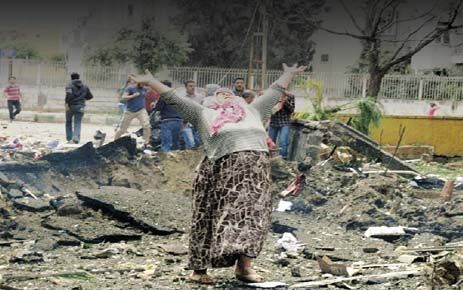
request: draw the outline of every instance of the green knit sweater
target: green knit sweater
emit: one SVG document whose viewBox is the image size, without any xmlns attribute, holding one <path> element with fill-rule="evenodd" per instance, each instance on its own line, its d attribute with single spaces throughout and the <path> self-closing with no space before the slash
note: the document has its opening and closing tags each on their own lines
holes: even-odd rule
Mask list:
<svg viewBox="0 0 463 290">
<path fill-rule="evenodd" d="M 270 118 L 272 108 L 279 100 L 283 96 L 284 88 L 274 84 L 271 88 L 267 89 L 263 96 L 259 97 L 252 103 L 248 104 L 241 98 L 239 98 L 240 105 L 243 107 L 246 113 L 244 118 L 240 121 L 236 123 L 225 123 L 214 136 L 210 136 L 209 132 L 213 122 L 218 115 L 218 111 L 203 106 L 188 98 L 177 96 L 174 90 L 170 90 L 162 94 L 161 97 L 168 105 L 172 105 L 179 114 L 196 128 L 205 146 L 206 155 L 210 160 L 214 161 L 230 153 L 242 151 L 261 151 L 268 152 L 268 147 L 266 141 L 267 134 L 262 123 Z"/>
</svg>

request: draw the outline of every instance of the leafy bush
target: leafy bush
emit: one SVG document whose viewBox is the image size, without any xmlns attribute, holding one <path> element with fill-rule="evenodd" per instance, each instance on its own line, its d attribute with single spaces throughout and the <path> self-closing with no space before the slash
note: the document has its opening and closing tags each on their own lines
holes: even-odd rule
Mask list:
<svg viewBox="0 0 463 290">
<path fill-rule="evenodd" d="M 378 126 L 382 116 L 382 111 L 379 103 L 372 97 L 367 98 L 359 98 L 354 101 L 354 107 L 358 110 L 358 114 L 352 118 L 352 127 L 367 135 L 368 135 L 369 131 L 369 127 L 371 123 L 375 126 Z"/>
</svg>

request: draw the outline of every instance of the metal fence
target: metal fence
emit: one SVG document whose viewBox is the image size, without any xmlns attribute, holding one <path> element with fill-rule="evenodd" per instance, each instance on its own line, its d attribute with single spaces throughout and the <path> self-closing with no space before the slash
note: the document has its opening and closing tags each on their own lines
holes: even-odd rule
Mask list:
<svg viewBox="0 0 463 290">
<path fill-rule="evenodd" d="M 25 85 L 33 85 L 47 87 L 64 87 L 69 81 L 69 76 L 70 72 L 66 63 L 41 61 L 37 60 L 11 59 L 0 59 L 0 78 L 2 83 L 6 82 L 9 74 L 13 74 L 17 79 L 18 83 Z M 131 66 L 117 67 L 92 66 L 86 65 L 81 67 L 79 72 L 82 80 L 91 87 L 106 89 L 116 89 L 121 87 L 126 80 L 128 76 L 132 71 Z"/>
<path fill-rule="evenodd" d="M 386 75 L 383 79 L 378 98 L 389 99 L 432 100 L 453 100 L 458 101 L 463 100 L 463 77 L 446 77 L 415 75 Z M 355 74 L 314 72 L 300 74 L 297 79 L 309 79 L 321 83 L 323 87 L 323 93 L 326 98 L 349 98 L 366 97 L 369 83 L 369 76 L 365 74 Z M 230 87 L 233 81 L 237 77 L 242 77 L 247 79 L 247 69 L 241 69 L 211 68 L 205 67 L 168 67 L 169 77 L 175 82 L 180 83 L 189 79 L 197 81 L 198 86 L 203 87 L 207 84 L 212 83 Z M 261 72 L 257 70 L 252 73 L 249 77 L 253 88 L 259 88 L 261 81 Z M 266 86 L 268 86 L 273 82 L 281 75 L 282 71 L 274 70 L 267 71 L 267 79 Z M 299 82 L 297 80 L 292 82 L 292 89 L 297 88 Z"/>
<path fill-rule="evenodd" d="M 194 80 L 198 86 L 203 87 L 207 84 L 218 84 L 227 87 L 231 87 L 235 78 L 240 77 L 244 78 L 247 84 L 251 84 L 250 89 L 260 89 L 262 82 L 262 74 L 260 70 L 254 70 L 248 79 L 248 71 L 244 69 L 210 68 L 206 67 L 169 67 L 168 72 L 169 78 L 176 83 L 182 83 L 186 80 Z M 322 84 L 325 96 L 330 97 L 357 97 L 362 95 L 363 86 L 366 80 L 365 76 L 360 74 L 328 73 L 306 73 L 299 74 L 291 84 L 291 89 L 304 88 L 301 84 L 300 80 L 305 80 L 309 79 L 318 82 Z M 266 76 L 266 82 L 264 87 L 270 86 L 273 82 L 277 80 L 282 73 L 280 70 L 268 70 Z"/>
<path fill-rule="evenodd" d="M 386 75 L 382 82 L 379 97 L 386 99 L 434 100 L 463 100 L 463 77 L 447 77 L 412 75 Z M 10 73 L 14 74 L 20 84 L 42 87 L 64 87 L 69 79 L 69 71 L 66 63 L 16 59 L 0 59 L 0 84 L 4 84 L 7 80 Z M 169 67 L 162 73 L 177 85 L 181 85 L 186 80 L 195 80 L 199 87 L 203 87 L 207 84 L 218 84 L 222 86 L 231 87 L 234 79 L 241 76 L 255 89 L 259 89 L 261 85 L 261 71 L 255 69 L 249 77 L 246 69 L 206 67 Z M 322 85 L 325 98 L 348 98 L 365 97 L 367 93 L 367 88 L 369 81 L 368 75 L 362 74 L 328 73 L 324 72 L 306 72 L 298 75 L 291 85 L 291 89 L 297 89 L 300 84 L 300 80 L 305 80 L 309 79 L 318 82 Z M 83 80 L 92 88 L 109 89 L 119 89 L 133 70 L 133 66 L 113 67 L 91 66 L 86 65 L 81 67 L 80 73 Z M 268 87 L 281 75 L 282 71 L 276 70 L 268 70 L 264 87 Z M 304 87 L 299 93 L 304 94 Z"/>
<path fill-rule="evenodd" d="M 254 70 L 248 77 L 248 70 L 246 69 L 227 68 L 207 67 L 169 67 L 167 68 L 169 79 L 175 83 L 182 83 L 187 80 L 194 80 L 199 87 L 204 87 L 208 84 L 218 84 L 225 87 L 231 87 L 235 78 L 245 78 L 247 84 L 251 83 L 250 88 L 257 89 L 261 87 L 262 82 L 261 78 L 262 74 L 260 70 Z M 270 85 L 281 75 L 281 71 L 275 70 L 268 70 L 266 76 L 266 81 L 264 87 L 268 87 Z M 301 74 L 303 75 L 308 76 L 308 74 Z"/>
</svg>

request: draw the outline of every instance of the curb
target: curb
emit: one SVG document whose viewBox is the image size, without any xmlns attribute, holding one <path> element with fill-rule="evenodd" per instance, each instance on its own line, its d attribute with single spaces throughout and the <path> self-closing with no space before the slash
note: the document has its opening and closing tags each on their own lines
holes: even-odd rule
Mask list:
<svg viewBox="0 0 463 290">
<path fill-rule="evenodd" d="M 17 121 L 33 122 L 42 123 L 65 123 L 65 113 L 63 112 L 56 113 L 27 111 L 22 111 L 19 115 L 15 116 Z M 120 117 L 115 115 L 111 115 L 95 114 L 88 113 L 84 115 L 82 122 L 89 124 L 114 125 L 119 121 Z M 0 111 L 0 119 L 4 121 L 9 119 L 9 115 L 8 112 Z"/>
</svg>

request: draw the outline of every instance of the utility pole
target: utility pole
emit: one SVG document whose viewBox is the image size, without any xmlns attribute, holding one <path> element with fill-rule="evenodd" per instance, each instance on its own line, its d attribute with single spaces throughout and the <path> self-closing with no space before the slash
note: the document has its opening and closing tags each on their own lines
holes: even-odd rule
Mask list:
<svg viewBox="0 0 463 290">
<path fill-rule="evenodd" d="M 254 35 L 252 35 L 251 38 L 249 52 L 248 72 L 247 75 L 247 88 L 252 90 L 254 87 L 253 67 L 254 61 L 254 41 L 255 43 Z"/>
<path fill-rule="evenodd" d="M 262 67 L 261 74 L 262 72 L 261 81 L 261 88 L 263 89 L 267 87 L 267 56 L 268 34 L 268 20 L 266 8 L 267 8 L 267 0 L 262 0 L 260 8 L 261 9 L 262 21 Z"/>
<path fill-rule="evenodd" d="M 254 76 L 253 72 L 260 69 L 260 80 L 261 81 L 257 80 L 257 85 L 261 87 L 257 89 L 263 89 L 267 87 L 267 61 L 268 39 L 268 27 L 269 25 L 266 8 L 268 7 L 268 0 L 259 0 L 258 6 L 259 16 L 256 22 L 255 28 L 253 28 L 254 32 L 251 37 L 249 49 L 248 77 L 247 84 L 249 89 L 253 89 L 254 80 Z"/>
</svg>

